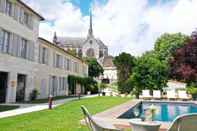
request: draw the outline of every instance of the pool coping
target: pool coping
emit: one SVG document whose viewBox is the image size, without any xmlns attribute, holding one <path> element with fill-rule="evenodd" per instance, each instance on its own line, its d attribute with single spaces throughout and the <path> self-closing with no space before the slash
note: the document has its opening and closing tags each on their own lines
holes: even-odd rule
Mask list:
<svg viewBox="0 0 197 131">
<path fill-rule="evenodd" d="M 113 107 L 102 112 L 98 113 L 94 115 L 93 114 L 93 118 L 99 121 L 101 121 L 105 122 L 110 123 L 119 128 L 131 128 L 131 126 L 129 122 L 129 119 L 126 119 L 118 118 L 119 116 L 133 107 L 142 102 L 160 102 L 175 103 L 192 104 L 193 104 L 197 105 L 197 101 L 180 101 L 174 100 L 176 101 L 168 100 L 148 100 L 138 99 L 134 99 L 127 102 L 117 106 Z M 166 131 L 170 126 L 172 122 L 160 122 L 161 124 L 160 131 Z M 83 119 L 82 121 L 81 119 L 81 124 L 85 124 Z"/>
</svg>

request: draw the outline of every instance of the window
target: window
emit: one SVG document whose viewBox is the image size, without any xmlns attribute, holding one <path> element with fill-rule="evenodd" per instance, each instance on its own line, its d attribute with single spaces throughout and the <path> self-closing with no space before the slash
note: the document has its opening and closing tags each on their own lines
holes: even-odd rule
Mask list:
<svg viewBox="0 0 197 131">
<path fill-rule="evenodd" d="M 70 59 L 66 59 L 66 70 L 69 70 L 67 71 L 71 70 L 71 64 L 69 63 L 71 63 Z"/>
<path fill-rule="evenodd" d="M 12 10 L 11 9 L 12 5 L 10 1 L 8 0 L 6 0 L 6 9 L 5 7 L 6 11 L 5 9 L 6 13 L 5 11 L 6 15 L 11 16 L 12 14 Z"/>
<path fill-rule="evenodd" d="M 28 27 L 29 21 L 29 17 L 28 13 L 24 12 L 24 22 Z"/>
<path fill-rule="evenodd" d="M 10 33 L 8 32 L 3 30 L 3 41 L 1 45 L 0 44 L 1 51 L 8 53 L 9 51 L 10 37 Z"/>
<path fill-rule="evenodd" d="M 56 57 L 56 67 L 59 68 L 61 67 L 61 59 L 60 55 L 57 54 Z"/>
<path fill-rule="evenodd" d="M 41 58 L 42 56 L 41 61 L 42 64 L 47 64 L 47 59 L 48 55 L 47 52 L 47 48 L 43 47 L 42 48 L 42 53 Z"/>
<path fill-rule="evenodd" d="M 94 49 L 93 48 L 89 48 L 86 53 L 87 57 L 95 57 Z"/>
<path fill-rule="evenodd" d="M 21 51 L 21 56 L 22 58 L 26 58 L 27 50 L 27 40 L 23 39 L 22 38 Z"/>
<path fill-rule="evenodd" d="M 99 57 L 103 57 L 104 55 L 103 51 L 101 49 L 99 52 Z"/>
<path fill-rule="evenodd" d="M 24 22 L 24 12 L 23 8 L 20 8 L 20 17 L 19 15 L 20 19 L 20 23 L 23 24 Z"/>
<path fill-rule="evenodd" d="M 74 70 L 77 74 L 79 71 L 79 64 L 76 62 L 74 62 Z"/>
</svg>

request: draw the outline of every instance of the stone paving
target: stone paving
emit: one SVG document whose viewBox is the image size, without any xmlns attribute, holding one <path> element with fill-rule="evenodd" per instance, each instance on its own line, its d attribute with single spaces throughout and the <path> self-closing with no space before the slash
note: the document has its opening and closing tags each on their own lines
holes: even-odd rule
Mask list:
<svg viewBox="0 0 197 131">
<path fill-rule="evenodd" d="M 20 108 L 13 110 L 2 112 L 0 112 L 0 118 L 4 118 L 18 115 L 32 112 L 39 111 L 46 109 L 48 109 L 48 103 L 44 103 L 42 104 L 5 104 L 8 105 L 19 105 L 20 107 Z M 77 100 L 78 98 L 79 97 L 75 97 L 73 98 L 69 98 L 58 100 L 53 101 L 53 107 L 55 107 L 63 104 L 70 101 Z M 99 96 L 97 95 L 88 95 L 90 96 L 85 96 L 81 97 L 81 99 L 93 97 Z"/>
</svg>

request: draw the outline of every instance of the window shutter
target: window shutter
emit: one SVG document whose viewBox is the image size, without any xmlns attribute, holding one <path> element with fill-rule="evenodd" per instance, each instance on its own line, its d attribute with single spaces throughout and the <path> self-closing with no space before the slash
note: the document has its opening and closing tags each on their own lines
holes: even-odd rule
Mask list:
<svg viewBox="0 0 197 131">
<path fill-rule="evenodd" d="M 21 48 L 22 42 L 22 38 L 18 36 L 17 40 L 18 38 L 17 42 L 18 40 L 17 45 L 17 56 L 20 57 L 21 57 Z"/>
<path fill-rule="evenodd" d="M 30 60 L 31 54 L 31 44 L 29 40 L 27 43 L 27 50 L 26 57 L 29 61 Z"/>
<path fill-rule="evenodd" d="M 17 35 L 13 34 L 12 50 L 11 53 L 13 56 L 17 56 L 17 41 L 18 43 L 17 39 Z"/>
<path fill-rule="evenodd" d="M 53 67 L 56 67 L 56 53 L 54 51 L 53 56 Z"/>
<path fill-rule="evenodd" d="M 27 45 L 27 52 L 28 56 L 27 57 L 30 61 L 34 61 L 34 43 L 30 41 L 29 41 Z"/>
<path fill-rule="evenodd" d="M 23 8 L 20 8 L 20 20 L 21 24 L 24 24 L 24 12 Z"/>
<path fill-rule="evenodd" d="M 19 8 L 17 4 L 13 4 L 14 6 L 13 11 L 14 9 L 14 19 L 18 21 L 19 17 L 18 19 L 19 14 L 18 16 L 19 12 Z"/>
<path fill-rule="evenodd" d="M 14 19 L 15 11 L 15 6 L 16 4 L 12 2 L 11 3 L 11 15 Z"/>
<path fill-rule="evenodd" d="M 46 57 L 45 55 L 46 60 L 46 64 L 49 65 L 49 49 L 46 49 Z"/>
<path fill-rule="evenodd" d="M 0 12 L 4 13 L 5 11 L 5 9 L 6 5 L 5 7 L 6 1 L 4 0 L 0 0 Z"/>
<path fill-rule="evenodd" d="M 28 21 L 28 27 L 31 29 L 33 29 L 33 21 L 32 17 L 34 16 L 30 15 L 29 14 Z"/>
<path fill-rule="evenodd" d="M 3 40 L 3 30 L 0 29 L 0 52 L 2 52 Z"/>
<path fill-rule="evenodd" d="M 42 51 L 42 46 L 39 46 L 39 63 L 42 63 L 42 56 L 43 52 L 42 54 L 43 49 Z"/>
<path fill-rule="evenodd" d="M 35 55 L 35 47 L 33 46 L 35 46 L 33 41 L 32 43 L 31 41 L 31 60 L 34 61 Z"/>
<path fill-rule="evenodd" d="M 8 54 L 9 53 L 10 55 L 14 55 L 12 53 L 13 48 L 12 50 L 14 43 L 14 34 L 12 32 L 10 35 L 9 46 Z"/>
</svg>

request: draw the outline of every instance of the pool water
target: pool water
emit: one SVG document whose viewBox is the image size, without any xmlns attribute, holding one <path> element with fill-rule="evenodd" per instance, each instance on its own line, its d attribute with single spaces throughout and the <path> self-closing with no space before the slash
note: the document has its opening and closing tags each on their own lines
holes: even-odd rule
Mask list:
<svg viewBox="0 0 197 131">
<path fill-rule="evenodd" d="M 153 118 L 154 121 L 158 121 L 169 122 L 173 121 L 177 116 L 185 114 L 193 113 L 197 113 L 197 105 L 190 103 L 183 103 L 169 102 L 171 103 L 163 102 L 142 102 L 121 115 L 119 118 L 124 118 L 128 119 L 135 118 L 140 118 L 144 117 L 144 111 L 150 107 L 153 104 L 156 109 L 156 113 Z"/>
</svg>

